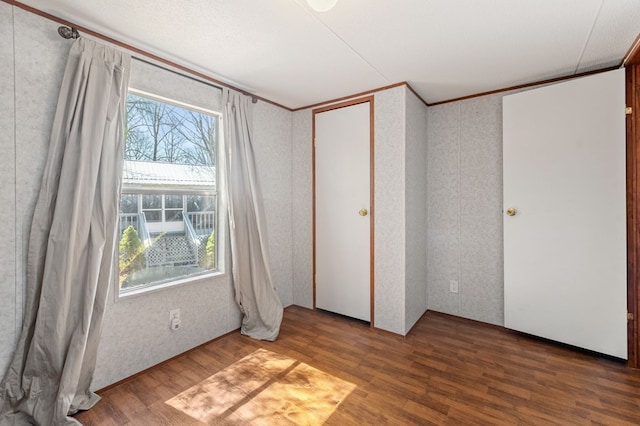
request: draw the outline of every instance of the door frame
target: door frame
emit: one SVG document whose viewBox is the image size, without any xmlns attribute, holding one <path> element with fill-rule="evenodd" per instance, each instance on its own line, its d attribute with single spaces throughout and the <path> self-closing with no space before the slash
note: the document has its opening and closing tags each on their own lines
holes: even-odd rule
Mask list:
<svg viewBox="0 0 640 426">
<path fill-rule="evenodd" d="M 313 262 L 312 280 L 313 286 L 313 309 L 316 310 L 316 234 L 316 152 L 315 148 L 316 130 L 316 114 L 351 106 L 369 102 L 369 109 L 370 143 L 369 147 L 370 173 L 369 179 L 370 199 L 369 211 L 370 225 L 370 305 L 370 328 L 374 328 L 374 307 L 375 303 L 374 282 L 374 255 L 375 251 L 374 236 L 375 211 L 374 194 L 374 157 L 374 95 L 359 98 L 314 109 L 312 111 L 312 217 L 312 234 L 313 246 L 312 250 Z"/>
<path fill-rule="evenodd" d="M 632 368 L 640 368 L 640 322 L 638 317 L 640 305 L 640 293 L 638 284 L 640 277 L 640 224 L 638 219 L 640 215 L 640 81 L 640 49 L 636 49 L 625 62 L 626 83 L 625 87 L 626 105 L 632 108 L 632 113 L 626 115 L 627 167 L 627 271 L 628 351 L 628 366 Z"/>
</svg>

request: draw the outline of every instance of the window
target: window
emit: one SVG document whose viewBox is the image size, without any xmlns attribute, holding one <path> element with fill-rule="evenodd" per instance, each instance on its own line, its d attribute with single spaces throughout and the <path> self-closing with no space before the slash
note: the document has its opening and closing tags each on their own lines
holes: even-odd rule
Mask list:
<svg viewBox="0 0 640 426">
<path fill-rule="evenodd" d="M 183 207 L 183 195 L 164 195 L 164 212 L 165 216 L 164 220 L 168 222 L 179 222 L 183 221 L 183 217 L 182 213 Z"/>
<path fill-rule="evenodd" d="M 146 194 L 142 196 L 142 206 L 145 217 L 147 222 L 161 222 L 162 205 L 161 200 L 162 195 L 156 194 Z"/>
<path fill-rule="evenodd" d="M 216 271 L 217 263 L 216 225 L 218 212 L 216 186 L 216 156 L 220 117 L 215 113 L 154 97 L 140 92 L 130 91 L 127 101 L 127 121 L 122 192 L 120 203 L 119 290 L 121 295 L 180 282 Z"/>
</svg>

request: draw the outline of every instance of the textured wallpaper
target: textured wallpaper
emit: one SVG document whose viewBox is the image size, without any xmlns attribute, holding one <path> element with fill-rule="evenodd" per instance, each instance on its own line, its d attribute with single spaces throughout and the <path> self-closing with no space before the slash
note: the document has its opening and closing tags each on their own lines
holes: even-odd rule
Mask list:
<svg viewBox="0 0 640 426">
<path fill-rule="evenodd" d="M 292 171 L 291 164 L 292 148 L 291 143 L 292 139 L 291 112 L 264 102 L 258 102 L 254 107 L 254 148 L 258 171 L 258 176 L 263 196 L 265 209 L 269 244 L 271 272 L 274 285 L 281 300 L 285 307 L 293 304 L 292 273 Z"/>
<path fill-rule="evenodd" d="M 239 327 L 240 315 L 233 299 L 233 289 L 227 272 L 219 275 L 139 295 L 118 299 L 112 286 L 106 311 L 93 386 L 98 389 L 129 376 L 198 345 Z M 215 111 L 220 111 L 221 90 L 137 60 L 132 60 L 130 87 L 167 98 Z M 181 329 L 175 332 L 169 329 L 169 310 L 181 309 Z M 218 232 L 219 241 L 226 240 L 223 227 Z M 227 263 L 223 260 L 223 269 L 228 271 Z M 219 247 L 226 246 L 219 242 Z"/>
<path fill-rule="evenodd" d="M 166 98 L 186 103 L 195 106 L 216 111 L 221 111 L 222 93 L 220 89 L 207 84 L 204 84 L 189 78 L 181 77 L 158 66 L 135 59 L 132 60 L 132 71 L 130 79 L 129 86 L 136 89 L 153 94 L 158 94 L 159 89 Z M 175 83 L 179 80 L 179 84 Z"/>
<path fill-rule="evenodd" d="M 110 287 L 109 303 L 106 310 L 93 385 L 93 388 L 98 389 L 120 380 L 225 333 L 239 327 L 239 318 L 234 325 L 230 319 L 232 309 L 229 296 L 232 291 L 230 281 L 225 277 L 202 280 L 124 299 L 114 302 L 114 286 Z M 181 310 L 181 328 L 177 331 L 170 331 L 169 326 L 169 310 L 178 308 Z"/>
<path fill-rule="evenodd" d="M 313 283 L 312 279 L 313 269 L 312 202 L 312 110 L 302 110 L 293 113 L 292 120 L 292 162 L 291 166 L 292 176 L 292 219 L 293 241 L 293 303 L 307 308 L 313 308 Z"/>
<path fill-rule="evenodd" d="M 503 325 L 503 288 L 504 284 L 503 273 L 502 167 L 502 94 L 472 99 L 462 102 L 460 112 L 463 125 L 460 129 L 461 148 L 460 153 L 460 281 L 461 285 L 460 302 L 460 316 L 499 325 Z"/>
<path fill-rule="evenodd" d="M 406 90 L 403 85 L 392 89 L 375 93 L 375 100 L 375 208 L 374 212 L 375 228 L 375 327 L 400 334 L 405 334 L 405 186 L 405 102 Z"/>
<path fill-rule="evenodd" d="M 99 354 L 94 387 L 98 389 L 239 327 L 241 315 L 235 303 L 234 294 L 230 278 L 227 274 L 127 299 L 122 299 L 109 305 Z M 290 168 L 291 112 L 260 102 L 253 106 L 254 149 L 263 197 L 266 216 L 272 278 L 277 291 L 285 307 L 292 303 L 291 226 L 291 185 Z M 164 76 L 156 80 L 158 87 L 148 80 L 132 76 L 132 82 L 146 81 L 144 89 L 165 96 L 181 91 L 181 100 L 189 103 L 191 94 L 196 105 L 216 110 L 220 101 L 218 91 L 166 71 Z M 177 308 L 181 309 L 182 328 L 177 333 L 168 329 L 168 311 Z M 139 63 L 133 69 L 133 73 L 144 68 L 144 73 L 163 74 L 162 70 Z M 122 323 L 119 318 L 129 318 L 137 326 L 131 331 L 131 323 Z M 210 91 L 211 97 L 202 96 L 203 91 Z"/>
<path fill-rule="evenodd" d="M 427 213 L 428 221 L 428 251 L 427 266 L 428 288 L 428 307 L 432 310 L 458 315 L 459 311 L 458 294 L 449 293 L 449 280 L 459 280 L 459 207 L 458 203 L 459 181 L 459 103 L 452 103 L 429 108 L 428 124 L 428 148 L 427 161 L 428 183 L 427 189 L 428 197 Z"/>
<path fill-rule="evenodd" d="M 0 375 L 4 372 L 15 344 L 16 334 L 20 329 L 19 319 L 16 312 L 16 301 L 15 258 L 16 240 L 15 179 L 16 175 L 15 164 L 14 111 L 14 74 L 13 51 L 13 18 L 11 6 L 5 3 L 0 3 L 0 57 L 4 59 L 0 63 L 0 151 L 2 155 L 0 159 L 0 203 L 4 206 L 0 230 L 0 323 L 5 325 L 0 328 Z"/>
<path fill-rule="evenodd" d="M 426 248 L 426 107 L 411 94 L 409 100 L 406 87 L 402 86 L 374 94 L 374 180 L 374 243 L 375 247 L 374 292 L 374 325 L 378 328 L 404 335 L 426 309 L 426 277 L 425 271 Z M 293 153 L 292 157 L 293 183 L 293 258 L 294 278 L 293 291 L 295 304 L 311 308 L 313 304 L 312 269 L 313 256 L 312 219 L 312 110 L 304 110 L 293 113 Z M 411 154 L 411 171 L 406 168 L 407 158 Z M 406 198 L 410 192 L 411 200 Z M 408 275 L 412 281 L 407 283 Z M 407 153 L 407 142 L 410 146 Z"/>
<path fill-rule="evenodd" d="M 406 218 L 405 261 L 405 325 L 403 334 L 407 333 L 427 309 L 427 229 L 427 112 L 427 108 L 416 96 L 405 87 L 406 97 L 406 110 L 405 183 L 405 210 Z"/>
<path fill-rule="evenodd" d="M 429 108 L 427 169 L 428 177 L 427 231 L 428 235 L 427 273 L 428 281 L 428 308 L 433 310 L 500 325 L 503 321 L 502 220 L 502 93 L 433 107 Z M 458 280 L 459 294 L 450 293 L 450 280 Z"/>
<path fill-rule="evenodd" d="M 3 251 L 7 250 L 7 255 L 0 256 L 0 316 L 7 319 L 9 326 L 0 331 L 0 363 L 2 373 L 14 350 L 15 340 L 21 328 L 24 299 L 26 244 L 28 240 L 32 214 L 39 189 L 41 177 L 48 148 L 49 135 L 66 57 L 70 45 L 57 35 L 57 26 L 3 2 L 0 6 L 0 48 L 2 59 L 0 67 L 0 97 L 2 132 L 0 139 L 4 155 L 0 158 L 0 168 L 2 175 L 2 188 L 0 196 L 4 206 L 6 218 L 0 226 Z"/>
<path fill-rule="evenodd" d="M 21 327 L 26 250 L 31 219 L 48 150 L 49 135 L 68 52 L 72 42 L 61 38 L 57 33 L 58 24 L 0 2 L 0 53 L 3 59 L 0 64 L 0 123 L 2 129 L 13 129 L 15 116 L 15 139 L 12 131 L 1 131 L 0 142 L 4 155 L 0 159 L 0 170 L 3 182 L 0 197 L 6 207 L 15 205 L 15 210 L 4 211 L 7 219 L 0 224 L 0 251 L 10 253 L 0 257 L 0 314 L 9 326 L 0 330 L 0 365 L 2 372 L 14 349 L 15 332 Z M 116 301 L 113 286 L 110 290 L 93 386 L 98 389 L 239 327 L 240 317 L 230 280 L 226 274 Z M 265 199 L 268 226 L 273 226 L 269 241 L 272 252 L 272 269 L 280 295 L 286 305 L 292 301 L 291 230 L 291 113 L 272 106 L 258 104 L 253 118 L 256 132 L 258 168 L 267 188 Z M 218 109 L 219 91 L 169 72 L 165 72 L 149 65 L 135 63 L 133 80 L 140 89 L 194 103 L 205 108 Z M 169 330 L 169 309 L 181 308 L 182 326 L 176 333 Z M 14 58 L 12 36 L 15 40 L 15 65 L 10 60 Z"/>
<path fill-rule="evenodd" d="M 502 221 L 501 94 L 426 108 L 403 86 L 375 93 L 375 327 L 404 335 L 427 308 L 495 324 L 503 324 Z M 70 42 L 57 36 L 57 24 L 0 2 L 0 126 L 0 146 L 4 154 L 0 159 L 0 199 L 7 208 L 0 229 L 0 319 L 10 326 L 0 329 L 0 371 L 12 354 L 22 315 L 26 250 L 31 218 L 48 149 L 48 138 Z M 101 388 L 238 327 L 241 320 L 229 277 L 223 274 L 216 277 L 117 301 L 111 288 L 93 387 Z M 312 110 L 290 112 L 262 102 L 254 106 L 255 150 L 266 213 L 273 280 L 284 305 L 312 306 Z M 219 91 L 149 65 L 135 63 L 132 81 L 140 89 L 218 110 Z M 168 311 L 180 307 L 183 328 L 176 333 L 168 329 Z M 449 280 L 459 281 L 459 294 L 449 293 Z"/>
</svg>

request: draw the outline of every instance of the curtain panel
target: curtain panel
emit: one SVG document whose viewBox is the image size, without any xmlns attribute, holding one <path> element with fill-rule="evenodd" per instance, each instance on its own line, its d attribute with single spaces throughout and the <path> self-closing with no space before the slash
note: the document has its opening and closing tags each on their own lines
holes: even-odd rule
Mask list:
<svg viewBox="0 0 640 426">
<path fill-rule="evenodd" d="M 243 314 L 241 333 L 260 340 L 275 340 L 278 336 L 283 315 L 283 308 L 272 282 L 269 264 L 268 244 L 262 196 L 257 176 L 253 146 L 251 98 L 229 89 L 223 88 L 223 117 L 225 153 L 224 164 L 228 194 L 229 224 L 231 249 L 232 276 L 235 292 L 235 298 Z"/>
<path fill-rule="evenodd" d="M 102 321 L 109 287 L 115 278 L 114 264 L 117 247 L 118 204 L 122 174 L 126 93 L 130 67 L 130 55 L 80 37 L 71 48 L 60 92 L 50 140 L 48 157 L 32 222 L 28 250 L 26 287 L 26 304 L 22 330 L 12 361 L 0 385 L 0 424 L 18 425 L 29 424 L 52 425 L 80 424 L 68 415 L 92 407 L 100 398 L 89 390 L 95 366 Z"/>
</svg>

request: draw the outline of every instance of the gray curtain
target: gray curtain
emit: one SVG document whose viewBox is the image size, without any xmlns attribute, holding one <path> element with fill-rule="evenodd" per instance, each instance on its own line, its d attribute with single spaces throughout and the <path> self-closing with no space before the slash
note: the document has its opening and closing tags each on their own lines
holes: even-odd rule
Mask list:
<svg viewBox="0 0 640 426">
<path fill-rule="evenodd" d="M 122 169 L 124 134 L 124 108 L 130 64 L 130 56 L 113 49 L 82 38 L 75 41 L 71 48 L 61 88 L 52 130 L 47 161 L 32 223 L 28 249 L 26 303 L 22 331 L 11 363 L 0 386 L 0 424 L 17 425 L 29 424 L 52 425 L 80 424 L 68 415 L 94 405 L 100 398 L 89 390 L 93 375 L 101 326 L 108 290 L 115 277 L 114 262 Z"/>
<path fill-rule="evenodd" d="M 249 97 L 225 88 L 223 92 L 223 115 L 225 158 L 226 179 L 228 194 L 232 273 L 236 300 L 243 314 L 241 333 L 260 340 L 275 340 L 278 335 L 283 314 L 283 308 L 272 283 L 270 272 L 266 230 L 261 192 L 257 179 L 253 148 L 252 123 L 252 103 Z"/>
</svg>

